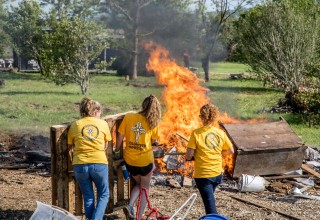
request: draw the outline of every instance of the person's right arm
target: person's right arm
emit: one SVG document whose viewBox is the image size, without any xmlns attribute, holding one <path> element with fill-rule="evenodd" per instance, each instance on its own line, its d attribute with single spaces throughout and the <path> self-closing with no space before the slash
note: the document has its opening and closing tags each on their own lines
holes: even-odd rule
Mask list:
<svg viewBox="0 0 320 220">
<path fill-rule="evenodd" d="M 186 160 L 189 161 L 194 159 L 194 156 L 196 148 L 196 141 L 194 132 L 192 132 L 188 143 L 187 146 L 186 156 Z"/>
<path fill-rule="evenodd" d="M 68 149 L 68 153 L 71 163 L 73 159 L 73 155 L 74 141 L 74 124 L 73 122 L 69 128 L 67 138 Z"/>
<path fill-rule="evenodd" d="M 187 148 L 186 155 L 186 160 L 189 161 L 193 159 L 194 154 L 195 150 L 190 148 Z"/>
<path fill-rule="evenodd" d="M 70 162 L 74 161 L 73 160 L 73 149 L 74 145 L 72 145 L 68 144 L 68 154 Z"/>
</svg>

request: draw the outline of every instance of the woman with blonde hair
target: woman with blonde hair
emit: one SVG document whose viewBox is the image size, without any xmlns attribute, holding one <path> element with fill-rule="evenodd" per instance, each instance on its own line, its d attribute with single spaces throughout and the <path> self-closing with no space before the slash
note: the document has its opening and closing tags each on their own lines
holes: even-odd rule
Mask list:
<svg viewBox="0 0 320 220">
<path fill-rule="evenodd" d="M 217 214 L 214 193 L 217 186 L 221 183 L 223 175 L 222 174 L 223 170 L 222 165 L 222 155 L 233 154 L 234 150 L 231 142 L 224 131 L 214 126 L 218 120 L 218 109 L 213 105 L 207 104 L 201 107 L 199 116 L 202 122 L 203 126 L 193 131 L 187 146 L 186 160 L 190 160 L 194 157 L 195 162 L 194 169 L 194 178 L 198 189 L 202 198 L 205 208 L 206 214 Z"/>
<path fill-rule="evenodd" d="M 108 143 L 111 139 L 110 131 L 108 125 L 105 121 L 100 119 L 101 111 L 101 106 L 99 102 L 88 98 L 83 98 L 80 104 L 80 111 L 81 119 L 78 120 L 72 123 L 68 132 L 68 142 L 69 150 L 73 152 L 72 163 L 76 180 L 79 184 L 83 196 L 85 213 L 86 219 L 98 220 L 102 220 L 105 212 L 109 197 L 108 172 L 108 162 L 105 149 L 107 149 Z M 95 198 L 92 181 L 95 185 L 97 190 L 97 200 L 95 206 Z"/>
<path fill-rule="evenodd" d="M 152 144 L 156 142 L 159 137 L 158 125 L 161 118 L 161 106 L 158 100 L 155 96 L 151 95 L 144 99 L 141 112 L 135 113 L 130 113 L 126 114 L 118 130 L 117 142 L 115 151 L 119 153 L 122 142 L 125 136 L 126 143 L 124 151 L 124 158 L 127 169 L 132 177 L 135 181 L 135 185 L 131 192 L 129 204 L 124 210 L 127 219 L 135 219 L 134 210 L 133 206 L 139 196 L 140 190 L 144 187 L 148 192 L 150 185 L 151 178 L 154 168 L 154 157 L 152 148 Z M 146 198 L 142 195 L 139 212 L 137 214 L 139 219 L 141 219 L 145 209 L 147 202 Z"/>
</svg>

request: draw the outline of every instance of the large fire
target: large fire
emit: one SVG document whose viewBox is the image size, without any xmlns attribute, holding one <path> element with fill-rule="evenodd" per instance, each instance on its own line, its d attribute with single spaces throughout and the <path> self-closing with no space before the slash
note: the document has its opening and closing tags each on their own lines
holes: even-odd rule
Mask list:
<svg viewBox="0 0 320 220">
<path fill-rule="evenodd" d="M 198 78 L 196 74 L 184 67 L 178 65 L 174 60 L 169 57 L 169 52 L 160 45 L 150 42 L 145 45 L 145 47 L 150 53 L 150 57 L 147 64 L 147 69 L 154 72 L 159 84 L 164 86 L 164 90 L 162 95 L 166 109 L 161 122 L 160 127 L 161 142 L 165 143 L 166 148 L 170 149 L 175 147 L 177 152 L 186 152 L 186 145 L 188 143 L 176 135 L 177 131 L 188 138 L 193 130 L 201 126 L 200 118 L 198 117 L 201 106 L 210 102 L 210 100 L 205 93 L 209 90 L 200 85 L 203 80 Z M 184 162 L 184 156 L 179 156 L 178 160 L 183 166 L 177 169 L 181 174 L 190 176 L 193 171 L 193 162 Z M 223 165 L 229 172 L 233 169 L 234 159 L 231 155 L 227 157 L 223 158 Z M 221 122 L 232 123 L 240 123 L 237 121 L 227 116 L 227 114 L 222 114 L 219 118 Z M 165 168 L 166 164 L 160 159 L 156 159 L 157 166 L 159 167 L 161 172 L 168 172 Z"/>
</svg>

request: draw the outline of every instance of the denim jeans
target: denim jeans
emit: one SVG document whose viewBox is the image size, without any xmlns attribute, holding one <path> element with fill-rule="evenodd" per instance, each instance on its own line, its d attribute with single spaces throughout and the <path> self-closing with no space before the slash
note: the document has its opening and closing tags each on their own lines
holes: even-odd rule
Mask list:
<svg viewBox="0 0 320 220">
<path fill-rule="evenodd" d="M 78 164 L 73 166 L 75 178 L 79 185 L 83 196 L 84 202 L 85 215 L 87 219 L 102 220 L 105 212 L 109 197 L 108 174 L 108 164 Z M 95 202 L 93 186 L 93 181 L 97 189 L 97 203 L 95 207 Z"/>
<path fill-rule="evenodd" d="M 222 181 L 222 174 L 220 175 L 215 177 L 209 178 L 195 178 L 195 180 L 197 187 L 198 188 L 204 204 L 205 208 L 206 214 L 218 214 L 216 208 L 216 206 L 214 194 L 216 188 Z"/>
</svg>

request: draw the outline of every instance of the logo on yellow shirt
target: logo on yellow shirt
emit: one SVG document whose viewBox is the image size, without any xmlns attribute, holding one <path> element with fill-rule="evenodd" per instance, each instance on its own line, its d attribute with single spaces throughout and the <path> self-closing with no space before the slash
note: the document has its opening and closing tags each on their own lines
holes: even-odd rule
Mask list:
<svg viewBox="0 0 320 220">
<path fill-rule="evenodd" d="M 221 140 L 220 136 L 217 134 L 213 132 L 211 132 L 207 134 L 205 138 L 205 142 L 206 146 L 210 149 L 216 148 L 216 147 L 220 146 Z"/>
<path fill-rule="evenodd" d="M 99 135 L 99 131 L 98 127 L 97 127 L 94 125 L 88 124 L 83 127 L 81 132 L 82 136 L 85 140 L 89 140 L 93 141 L 93 140 L 97 139 L 98 135 Z"/>
<path fill-rule="evenodd" d="M 146 130 L 142 127 L 142 123 L 141 122 L 137 122 L 136 126 L 131 127 L 131 131 L 134 131 L 135 133 L 135 143 L 138 143 L 139 141 L 139 139 L 140 135 L 146 133 Z"/>
</svg>

